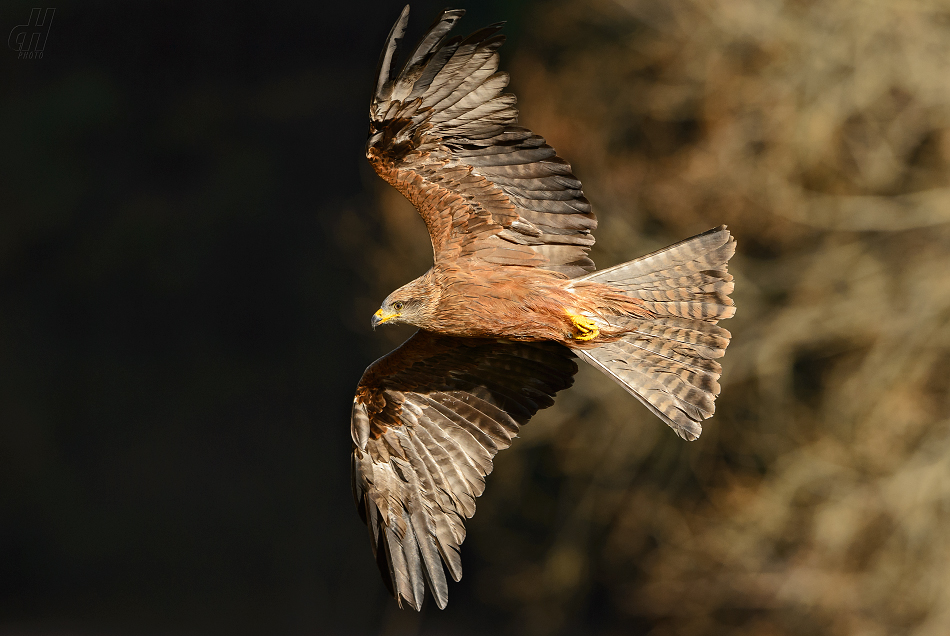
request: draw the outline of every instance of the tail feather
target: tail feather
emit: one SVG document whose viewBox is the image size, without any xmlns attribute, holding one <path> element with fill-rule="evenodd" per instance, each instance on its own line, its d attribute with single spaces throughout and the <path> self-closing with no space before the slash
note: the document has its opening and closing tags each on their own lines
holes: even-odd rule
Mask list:
<svg viewBox="0 0 950 636">
<path fill-rule="evenodd" d="M 610 284 L 626 295 L 643 300 L 643 306 L 659 317 L 669 316 L 710 321 L 732 317 L 735 312 L 734 304 L 729 295 L 734 289 L 733 279 L 725 266 L 735 251 L 735 241 L 724 225 L 720 227 L 626 263 L 588 274 L 578 280 Z"/>
<path fill-rule="evenodd" d="M 627 262 L 605 269 L 594 271 L 578 280 L 591 280 L 596 282 L 621 284 L 634 280 L 646 282 L 669 278 L 669 274 L 685 274 L 718 269 L 726 263 L 735 252 L 735 241 L 724 225 Z"/>
<path fill-rule="evenodd" d="M 717 325 L 701 321 L 686 321 L 674 318 L 658 318 L 651 320 L 639 320 L 627 324 L 634 329 L 631 333 L 641 336 L 643 340 L 652 342 L 661 348 L 675 348 L 682 345 L 688 345 L 691 357 L 705 359 L 707 363 L 718 365 L 714 360 L 723 356 L 731 338 L 731 332 Z"/>
<path fill-rule="evenodd" d="M 666 364 L 678 371 L 681 367 L 689 376 L 682 378 L 701 388 L 712 385 L 705 381 L 706 376 L 716 380 L 721 374 L 721 365 L 715 360 L 705 358 L 697 354 L 697 350 L 686 347 L 671 346 L 673 343 L 655 338 L 627 337 L 620 340 L 617 348 L 631 354 L 660 365 Z M 697 374 L 696 378 L 691 374 Z"/>
<path fill-rule="evenodd" d="M 714 323 L 734 315 L 735 307 L 729 295 L 734 289 L 733 277 L 727 272 L 727 263 L 735 251 L 735 242 L 725 225 L 627 263 L 586 275 L 578 280 L 609 284 L 625 295 L 639 299 L 655 318 L 629 318 L 623 328 L 629 332 L 618 340 L 588 349 L 576 349 L 577 354 L 613 378 L 684 438 L 690 441 L 698 438 L 702 430 L 701 422 L 714 414 L 721 367 L 716 360 L 724 355 L 732 334 Z"/>
</svg>

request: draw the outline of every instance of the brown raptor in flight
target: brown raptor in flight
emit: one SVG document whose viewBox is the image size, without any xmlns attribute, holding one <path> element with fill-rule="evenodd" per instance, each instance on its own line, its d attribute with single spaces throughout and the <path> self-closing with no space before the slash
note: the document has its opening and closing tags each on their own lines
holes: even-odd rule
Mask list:
<svg viewBox="0 0 950 636">
<path fill-rule="evenodd" d="M 394 26 L 383 49 L 371 105 L 367 157 L 377 173 L 396 188 L 417 208 L 429 230 L 435 263 L 427 273 L 390 294 L 373 318 L 373 324 L 405 322 L 420 328 L 405 344 L 368 367 L 358 386 L 351 417 L 353 491 L 386 585 L 399 603 L 420 609 L 427 584 L 440 609 L 446 606 L 448 589 L 443 564 L 455 581 L 461 578 L 460 546 L 465 536 L 464 520 L 472 516 L 496 451 L 506 448 L 536 411 L 552 405 L 555 393 L 572 385 L 577 356 L 609 375 L 687 441 L 699 437 L 703 420 L 713 415 L 723 354 L 732 336 L 716 322 L 734 315 L 732 276 L 726 271 L 736 243 L 724 226 L 637 259 L 597 272 L 588 255 L 597 221 L 570 166 L 540 136 L 519 125 L 514 95 L 503 92 L 509 76 L 497 71 L 501 24 L 491 25 L 465 38 L 447 36 L 464 11 L 443 11 L 400 69 L 393 65 L 409 17 L 407 5 Z"/>
</svg>

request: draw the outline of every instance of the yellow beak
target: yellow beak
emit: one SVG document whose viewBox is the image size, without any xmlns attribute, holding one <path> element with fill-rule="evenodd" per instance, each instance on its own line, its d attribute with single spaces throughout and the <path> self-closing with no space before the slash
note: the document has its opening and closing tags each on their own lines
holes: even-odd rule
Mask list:
<svg viewBox="0 0 950 636">
<path fill-rule="evenodd" d="M 386 312 L 385 313 L 383 309 L 379 309 L 374 315 L 371 321 L 371 324 L 374 329 L 379 325 L 399 316 L 400 314 L 397 312 Z"/>
</svg>

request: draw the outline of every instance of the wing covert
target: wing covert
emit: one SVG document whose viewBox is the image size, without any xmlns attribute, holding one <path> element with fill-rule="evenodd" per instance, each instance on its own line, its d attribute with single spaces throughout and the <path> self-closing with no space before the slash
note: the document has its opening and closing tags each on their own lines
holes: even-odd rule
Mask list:
<svg viewBox="0 0 950 636">
<path fill-rule="evenodd" d="M 417 207 L 429 231 L 436 263 L 471 255 L 495 264 L 537 266 L 575 277 L 595 268 L 588 255 L 597 221 L 571 168 L 542 137 L 519 125 L 515 95 L 502 92 L 509 82 L 507 73 L 497 73 L 500 23 L 480 30 L 465 38 L 447 36 L 464 11 L 444 11 L 417 46 L 400 72 L 393 74 L 396 47 L 408 20 L 408 7 L 401 13 L 384 47 L 370 111 L 370 133 L 366 154 L 377 173 L 401 192 Z"/>
<path fill-rule="evenodd" d="M 447 603 L 447 583 L 442 563 L 456 582 L 461 578 L 460 546 L 465 537 L 464 519 L 474 515 L 476 498 L 482 493 L 496 452 L 508 447 L 520 429 L 538 410 L 552 405 L 555 393 L 571 385 L 577 368 L 574 356 L 568 348 L 549 342 L 534 343 L 446 336 L 420 330 L 401 346 L 369 367 L 361 380 L 354 400 L 351 427 L 353 441 L 352 472 L 354 495 L 361 517 L 368 526 L 374 554 L 388 588 L 402 606 L 402 601 L 419 610 L 427 583 L 440 609 Z"/>
</svg>

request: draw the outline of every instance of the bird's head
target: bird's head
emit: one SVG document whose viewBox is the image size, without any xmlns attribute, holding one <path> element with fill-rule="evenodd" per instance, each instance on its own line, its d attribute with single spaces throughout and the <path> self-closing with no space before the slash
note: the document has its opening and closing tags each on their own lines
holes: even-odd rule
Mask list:
<svg viewBox="0 0 950 636">
<path fill-rule="evenodd" d="M 409 324 L 422 327 L 424 322 L 431 300 L 418 279 L 391 293 L 383 302 L 380 308 L 373 316 L 371 324 L 374 329 L 381 324 Z"/>
</svg>

